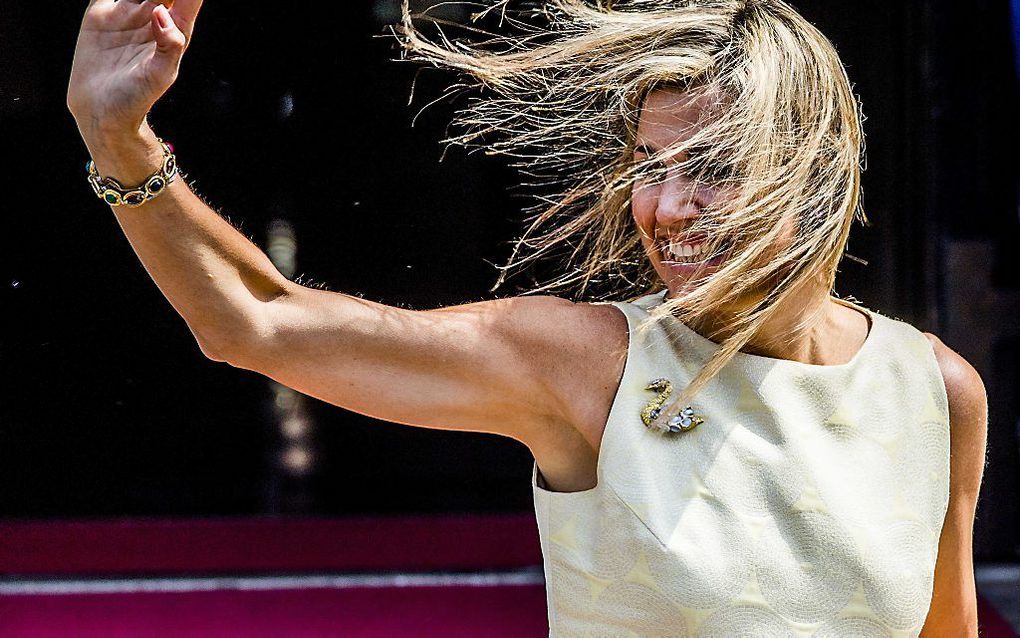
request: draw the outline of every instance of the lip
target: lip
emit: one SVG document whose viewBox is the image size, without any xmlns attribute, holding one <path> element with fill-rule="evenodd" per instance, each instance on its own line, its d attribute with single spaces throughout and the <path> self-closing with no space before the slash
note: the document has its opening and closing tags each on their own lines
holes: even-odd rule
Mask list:
<svg viewBox="0 0 1020 638">
<path fill-rule="evenodd" d="M 675 237 L 682 243 L 688 243 L 692 244 L 701 243 L 708 240 L 709 236 L 707 233 L 702 232 L 700 233 L 692 233 L 680 235 Z M 657 240 L 658 243 L 667 243 L 671 236 L 664 236 Z"/>
</svg>

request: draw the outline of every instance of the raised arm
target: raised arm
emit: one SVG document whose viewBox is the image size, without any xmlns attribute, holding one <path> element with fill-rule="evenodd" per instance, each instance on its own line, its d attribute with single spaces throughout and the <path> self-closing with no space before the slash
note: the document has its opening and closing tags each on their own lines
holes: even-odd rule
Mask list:
<svg viewBox="0 0 1020 638">
<path fill-rule="evenodd" d="M 517 438 L 533 448 L 582 441 L 574 429 L 576 423 L 598 424 L 609 413 L 607 400 L 623 362 L 627 324 L 618 311 L 605 305 L 577 304 L 550 296 L 489 301 L 430 311 L 404 310 L 337 293 L 305 288 L 280 275 L 267 256 L 177 179 L 161 195 L 137 208 L 113 207 L 117 220 L 146 270 L 192 331 L 207 357 L 263 373 L 313 397 L 380 419 L 429 427 L 495 432 Z M 202 0 L 177 0 L 170 12 L 148 1 L 94 0 L 87 10 L 78 42 L 67 101 L 100 174 L 134 186 L 159 167 L 161 149 L 143 117 L 173 82 Z"/>
<path fill-rule="evenodd" d="M 66 102 L 100 175 L 112 177 L 128 187 L 139 184 L 161 165 L 162 151 L 151 128 L 145 123 L 145 114 L 174 81 L 202 0 L 178 0 L 172 11 L 146 0 L 95 0 L 87 7 L 76 47 Z M 289 282 L 275 269 L 268 257 L 207 206 L 178 178 L 153 200 L 138 208 L 112 207 L 122 230 L 154 282 L 186 321 L 206 355 L 219 360 L 236 346 L 235 339 L 262 332 L 261 303 L 283 294 Z"/>
<path fill-rule="evenodd" d="M 235 351 L 230 363 L 265 374 L 303 393 L 375 418 L 411 425 L 500 433 L 518 439 L 533 449 L 562 426 L 596 426 L 604 423 L 626 350 L 626 321 L 620 312 L 608 306 L 575 303 L 554 297 L 519 297 L 473 303 L 427 311 L 416 311 L 391 307 L 341 294 L 296 286 L 267 305 L 263 314 L 273 328 L 270 334 L 248 342 L 248 346 Z"/>
</svg>

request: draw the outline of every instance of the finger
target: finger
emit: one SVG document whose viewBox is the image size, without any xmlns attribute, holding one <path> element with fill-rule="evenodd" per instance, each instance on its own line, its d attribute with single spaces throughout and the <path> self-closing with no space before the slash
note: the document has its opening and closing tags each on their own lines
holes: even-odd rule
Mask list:
<svg viewBox="0 0 1020 638">
<path fill-rule="evenodd" d="M 195 22 L 204 0 L 169 0 L 172 15 L 175 22 L 186 37 L 187 41 L 190 41 L 194 28 Z"/>
<path fill-rule="evenodd" d="M 170 78 L 175 77 L 186 43 L 185 35 L 174 22 L 172 15 L 164 6 L 157 6 L 152 13 L 152 27 L 156 44 L 156 51 L 152 61 L 152 71 L 157 78 Z"/>
<path fill-rule="evenodd" d="M 175 0 L 130 0 L 132 3 L 140 5 L 149 5 L 151 9 L 152 5 L 161 5 L 169 9 L 173 7 Z M 123 2 L 126 0 L 118 0 Z"/>
</svg>

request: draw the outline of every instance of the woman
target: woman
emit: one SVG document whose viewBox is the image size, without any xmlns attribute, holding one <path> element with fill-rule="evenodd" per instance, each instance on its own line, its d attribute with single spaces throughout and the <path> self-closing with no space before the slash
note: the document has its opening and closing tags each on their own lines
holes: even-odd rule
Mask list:
<svg viewBox="0 0 1020 638">
<path fill-rule="evenodd" d="M 558 635 L 976 636 L 976 602 L 971 557 L 972 525 L 983 465 L 987 406 L 982 380 L 969 364 L 931 334 L 830 294 L 858 203 L 859 162 L 863 144 L 856 101 L 832 44 L 780 0 L 635 1 L 606 7 L 565 0 L 549 4 L 546 28 L 476 46 L 427 39 L 406 14 L 398 35 L 411 57 L 461 71 L 491 92 L 459 115 L 465 131 L 452 142 L 475 143 L 518 158 L 532 174 L 559 185 L 522 238 L 508 268 L 564 247 L 573 248 L 563 277 L 545 287 L 577 283 L 582 293 L 603 286 L 609 301 L 577 303 L 551 295 L 520 296 L 427 311 L 411 311 L 295 284 L 282 277 L 264 255 L 176 178 L 174 157 L 145 122 L 145 114 L 174 81 L 202 0 L 178 0 L 169 8 L 146 1 L 93 0 L 84 15 L 67 100 L 91 155 L 90 182 L 112 208 L 139 258 L 212 360 L 259 372 L 304 393 L 366 415 L 415 426 L 499 433 L 525 443 L 534 454 L 533 488 L 545 562 L 551 633 Z"/>
</svg>

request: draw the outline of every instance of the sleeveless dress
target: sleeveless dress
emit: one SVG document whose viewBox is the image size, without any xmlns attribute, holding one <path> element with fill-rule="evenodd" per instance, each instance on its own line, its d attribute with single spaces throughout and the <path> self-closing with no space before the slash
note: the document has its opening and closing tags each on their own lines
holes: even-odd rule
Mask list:
<svg viewBox="0 0 1020 638">
<path fill-rule="evenodd" d="M 600 446 L 596 487 L 575 493 L 549 490 L 535 462 L 532 473 L 533 495 L 543 557 L 550 636 L 733 637 L 899 638 L 919 635 L 930 607 L 938 544 L 949 498 L 949 400 L 930 341 L 913 326 L 844 300 L 834 300 L 867 313 L 872 322 L 864 347 L 843 365 L 815 365 L 739 352 L 691 402 L 704 422 L 690 430 L 667 435 L 651 431 L 640 420 L 640 411 L 657 393 L 646 388 L 653 379 L 668 377 L 678 393 L 719 346 L 675 318 L 668 318 L 639 340 L 633 329 L 666 294 L 666 290 L 628 302 L 613 302 L 627 317 L 630 333 L 627 359 Z"/>
</svg>

